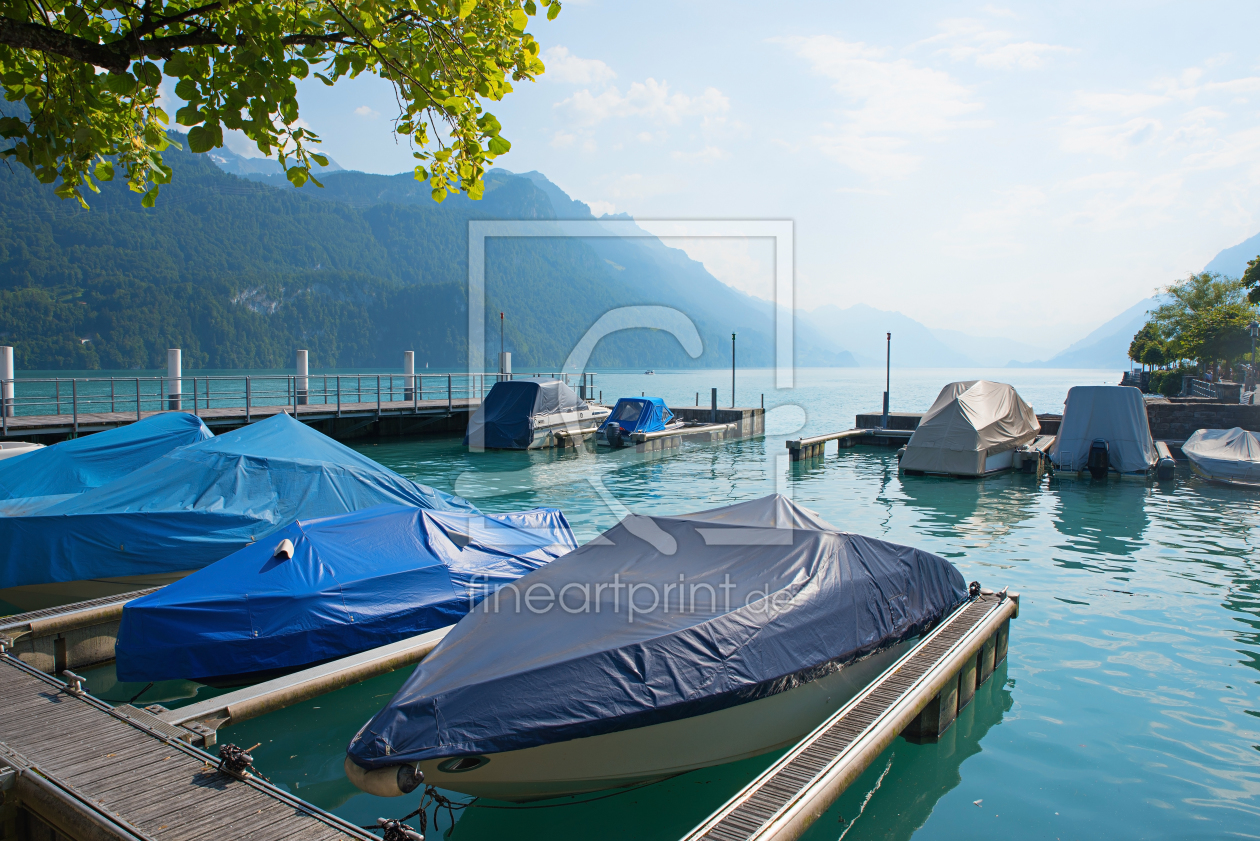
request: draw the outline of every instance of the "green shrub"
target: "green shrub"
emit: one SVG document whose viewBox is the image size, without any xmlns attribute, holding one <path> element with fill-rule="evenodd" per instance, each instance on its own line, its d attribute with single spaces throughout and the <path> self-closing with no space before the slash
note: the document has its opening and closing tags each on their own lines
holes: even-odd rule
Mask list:
<svg viewBox="0 0 1260 841">
<path fill-rule="evenodd" d="M 1181 393 L 1184 370 L 1174 368 L 1169 370 L 1157 370 L 1152 373 L 1150 383 L 1150 391 L 1169 397 L 1175 396 Z"/>
</svg>

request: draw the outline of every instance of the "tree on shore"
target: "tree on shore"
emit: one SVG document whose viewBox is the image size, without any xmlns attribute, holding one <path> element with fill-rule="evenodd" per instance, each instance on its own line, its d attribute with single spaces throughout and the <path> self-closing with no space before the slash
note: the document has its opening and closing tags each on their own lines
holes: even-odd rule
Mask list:
<svg viewBox="0 0 1260 841">
<path fill-rule="evenodd" d="M 1222 360 L 1235 361 L 1250 351 L 1249 323 L 1256 317 L 1256 306 L 1249 300 L 1246 281 L 1204 271 L 1165 288 L 1166 302 L 1151 313 L 1150 320 L 1134 337 L 1129 350 L 1130 359 L 1147 364 L 1168 364 L 1181 359 L 1195 359 L 1206 366 Z"/>
<path fill-rule="evenodd" d="M 312 75 L 328 86 L 369 72 L 392 83 L 398 104 L 393 130 L 413 146 L 416 179 L 428 182 L 435 201 L 459 190 L 480 198 L 486 167 L 510 148 L 497 119 L 482 106 L 513 91 L 511 82 L 529 80 L 544 72 L 537 41 L 525 29 L 541 4 L 549 20 L 560 12 L 559 0 L 310 0 L 298 4 L 264 0 L 0 0 L 0 81 L 7 100 L 24 104 L 23 112 L 0 117 L 0 135 L 11 142 L 0 154 L 25 166 L 63 198 L 75 197 L 86 207 L 84 191 L 100 191 L 96 183 L 121 175 L 149 208 L 172 173 L 160 154 L 173 142 L 166 130 L 171 119 L 158 104 L 164 76 L 174 81 L 174 96 L 186 103 L 174 114 L 175 123 L 188 128 L 187 143 L 194 153 L 223 146 L 224 130 L 241 131 L 264 155 L 277 157 L 296 187 L 312 179 L 311 168 L 328 162 L 311 148 L 320 138 L 300 121 L 297 82 Z"/>
</svg>

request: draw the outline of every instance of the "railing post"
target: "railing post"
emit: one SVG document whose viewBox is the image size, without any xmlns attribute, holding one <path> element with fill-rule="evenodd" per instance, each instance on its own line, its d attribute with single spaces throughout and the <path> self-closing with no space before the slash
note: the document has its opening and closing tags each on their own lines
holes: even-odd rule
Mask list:
<svg viewBox="0 0 1260 841">
<path fill-rule="evenodd" d="M 135 378 L 136 396 L 136 418 L 138 422 L 142 419 L 141 396 L 140 378 Z"/>
<path fill-rule="evenodd" d="M 168 380 L 167 391 L 167 406 L 169 410 L 175 411 L 181 409 L 182 377 L 182 350 L 177 348 L 172 348 L 167 351 L 167 376 Z"/>
<path fill-rule="evenodd" d="M 0 415 L 6 417 L 15 415 L 15 376 L 13 350 L 11 346 L 0 347 L 0 395 L 3 404 L 0 408 Z"/>
<path fill-rule="evenodd" d="M 115 381 L 113 377 L 110 377 L 111 414 L 116 412 L 115 397 Z"/>
<path fill-rule="evenodd" d="M 376 418 L 379 422 L 381 415 L 381 398 L 380 379 L 380 375 L 376 375 L 376 392 L 377 402 Z"/>
<path fill-rule="evenodd" d="M 245 379 L 245 399 L 246 421 L 247 424 L 251 422 L 251 378 L 247 375 Z"/>
<path fill-rule="evenodd" d="M 192 380 L 194 404 L 193 411 L 194 416 L 199 417 L 198 408 L 199 401 L 198 378 L 193 376 Z"/>
<path fill-rule="evenodd" d="M 56 413 L 58 417 L 60 414 L 60 408 L 61 404 L 60 397 L 60 378 L 54 378 L 55 391 Z"/>
<path fill-rule="evenodd" d="M 448 373 L 448 415 L 452 414 L 453 394 L 453 375 Z"/>
<path fill-rule="evenodd" d="M 72 406 L 73 428 L 73 434 L 77 439 L 78 430 L 77 407 L 77 379 L 71 377 L 72 393 Z"/>
<path fill-rule="evenodd" d="M 341 398 L 340 375 L 336 375 L 335 379 L 336 389 L 336 417 L 341 418 Z"/>
<path fill-rule="evenodd" d="M 298 378 L 293 376 L 292 381 L 292 389 L 291 389 L 293 414 L 295 418 L 298 410 L 299 397 L 298 390 Z"/>
</svg>

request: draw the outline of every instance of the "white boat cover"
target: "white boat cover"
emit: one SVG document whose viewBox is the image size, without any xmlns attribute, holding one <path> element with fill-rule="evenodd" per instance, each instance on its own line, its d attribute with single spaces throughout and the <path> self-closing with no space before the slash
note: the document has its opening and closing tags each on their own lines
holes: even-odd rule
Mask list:
<svg viewBox="0 0 1260 841">
<path fill-rule="evenodd" d="M 984 475 L 986 458 L 1013 449 L 1035 439 L 1041 430 L 1034 411 L 1009 384 L 978 380 L 951 383 L 944 388 L 918 425 L 901 460 L 901 469 L 969 476 Z"/>
<path fill-rule="evenodd" d="M 1228 430 L 1216 429 L 1202 429 L 1195 432 L 1182 447 L 1183 452 L 1197 470 L 1207 478 L 1233 482 L 1260 485 L 1260 434 L 1236 427 Z"/>
<path fill-rule="evenodd" d="M 1125 386 L 1077 386 L 1069 389 L 1060 429 L 1051 451 L 1052 461 L 1056 468 L 1067 471 L 1084 469 L 1092 442 L 1100 438 L 1108 443 L 1111 467 L 1121 473 L 1139 473 L 1150 469 L 1158 460 L 1142 395 L 1137 388 Z"/>
</svg>

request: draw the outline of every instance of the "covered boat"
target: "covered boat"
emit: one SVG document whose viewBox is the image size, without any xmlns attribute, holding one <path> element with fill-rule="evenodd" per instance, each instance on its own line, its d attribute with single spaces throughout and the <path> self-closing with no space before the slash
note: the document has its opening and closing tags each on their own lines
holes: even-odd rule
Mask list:
<svg viewBox="0 0 1260 841">
<path fill-rule="evenodd" d="M 582 400 L 568 385 L 559 380 L 524 379 L 496 382 L 469 420 L 464 444 L 475 449 L 528 449 L 552 445 L 555 431 L 593 431 L 608 414 L 608 409 Z"/>
<path fill-rule="evenodd" d="M 1137 388 L 1125 386 L 1077 386 L 1069 389 L 1059 430 L 1051 450 L 1051 459 L 1057 470 L 1078 471 L 1088 469 L 1103 476 L 1109 470 L 1125 474 L 1144 474 L 1157 463 L 1158 458 L 1142 394 Z"/>
<path fill-rule="evenodd" d="M 116 645 L 118 677 L 128 682 L 186 678 L 223 685 L 257 681 L 278 673 L 345 656 L 454 624 L 483 596 L 577 547 L 564 515 L 554 509 L 487 515 L 383 505 L 348 514 L 298 521 L 185 578 L 125 605 Z"/>
<path fill-rule="evenodd" d="M 1182 449 L 1197 474 L 1209 480 L 1260 488 L 1260 434 L 1236 427 L 1231 429 L 1202 429 L 1197 431 L 1183 444 Z"/>
<path fill-rule="evenodd" d="M 522 801 L 615 787 L 753 756 L 796 741 L 889 666 L 921 634 L 967 598 L 963 577 L 947 560 L 927 552 L 840 531 L 778 495 L 700 513 L 670 517 L 629 516 L 596 540 L 501 589 L 464 617 L 417 669 L 389 704 L 363 726 L 348 747 L 346 774 L 361 788 L 381 796 L 404 793 L 417 766 L 429 784 L 474 795 Z"/>
<path fill-rule="evenodd" d="M 1021 399 L 1013 386 L 984 380 L 953 382 L 942 390 L 915 430 L 901 459 L 900 469 L 910 472 L 938 473 L 960 476 L 981 476 L 1011 468 L 1015 449 L 1034 440 L 1040 432 L 1040 425 L 1032 408 Z"/>
<path fill-rule="evenodd" d="M 250 426 L 174 450 L 122 478 L 23 516 L 0 517 L 0 587 L 124 576 L 140 576 L 191 570 L 206 566 L 296 520 L 344 513 L 390 502 L 444 511 L 477 511 L 464 500 L 411 481 L 282 413 Z"/>
<path fill-rule="evenodd" d="M 96 488 L 128 475 L 177 448 L 209 439 L 214 436 L 200 419 L 190 413 L 166 412 L 117 428 L 39 448 L 0 461 L 0 500 L 64 497 Z"/>
<path fill-rule="evenodd" d="M 661 431 L 678 424 L 672 423 L 674 416 L 661 397 L 641 398 L 620 398 L 614 406 L 611 412 L 598 429 L 596 439 L 612 446 L 622 446 L 631 433 Z"/>
</svg>

